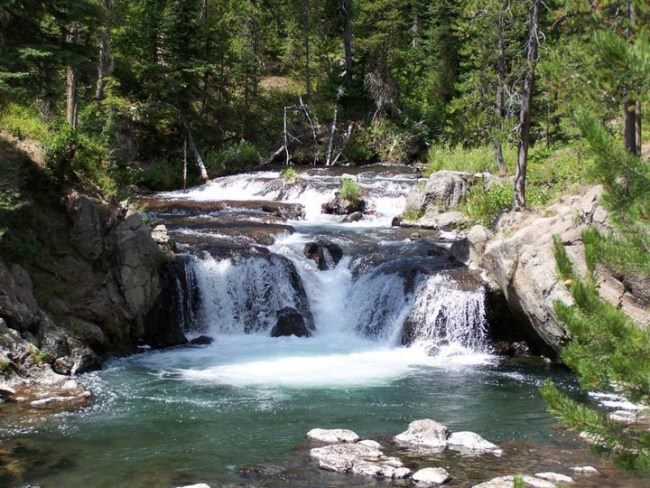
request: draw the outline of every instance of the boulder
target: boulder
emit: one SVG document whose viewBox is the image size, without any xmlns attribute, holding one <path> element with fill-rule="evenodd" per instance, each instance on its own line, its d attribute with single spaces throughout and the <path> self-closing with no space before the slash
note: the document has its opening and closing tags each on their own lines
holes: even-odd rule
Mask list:
<svg viewBox="0 0 650 488">
<path fill-rule="evenodd" d="M 449 473 L 443 468 L 425 468 L 419 470 L 412 475 L 412 479 L 416 482 L 417 486 L 422 487 L 429 487 L 443 484 L 451 479 Z"/>
<path fill-rule="evenodd" d="M 373 440 L 362 440 L 358 442 L 360 443 L 359 444 L 365 445 L 372 448 L 381 450 L 382 448 L 381 444 Z"/>
<path fill-rule="evenodd" d="M 320 442 L 333 444 L 334 443 L 353 443 L 359 440 L 359 436 L 353 431 L 345 429 L 328 429 L 314 428 L 307 433 L 307 437 L 311 440 Z M 376 445 L 368 444 L 374 441 L 362 441 L 363 445 L 375 449 L 379 449 L 379 444 Z"/>
<path fill-rule="evenodd" d="M 350 223 L 359 221 L 363 219 L 363 213 L 358 211 L 357 212 L 353 212 L 352 214 L 347 215 L 342 219 L 342 223 Z"/>
<path fill-rule="evenodd" d="M 535 477 L 557 483 L 572 483 L 575 481 L 571 477 L 563 474 L 552 472 L 541 472 L 535 474 Z"/>
<path fill-rule="evenodd" d="M 418 227 L 428 229 L 447 231 L 457 229 L 464 226 L 469 222 L 469 218 L 464 213 L 457 211 L 449 211 L 441 213 L 434 207 L 428 207 L 424 215 L 420 218 L 414 221 L 410 221 L 402 222 L 401 226 L 410 227 Z"/>
<path fill-rule="evenodd" d="M 168 244 L 170 239 L 168 233 L 167 226 L 161 224 L 154 227 L 151 233 L 151 237 L 156 243 L 161 245 Z"/>
<path fill-rule="evenodd" d="M 429 419 L 423 419 L 414 421 L 410 423 L 406 431 L 394 437 L 395 442 L 401 445 L 418 448 L 431 449 L 444 449 L 447 445 L 447 440 L 450 435 L 449 429 L 444 425 Z"/>
<path fill-rule="evenodd" d="M 591 466 L 576 466 L 571 468 L 574 472 L 585 475 L 594 475 L 599 473 L 597 469 Z"/>
<path fill-rule="evenodd" d="M 194 345 L 208 345 L 213 343 L 215 339 L 211 337 L 206 335 L 201 335 L 191 340 L 190 339 L 189 344 Z"/>
<path fill-rule="evenodd" d="M 497 456 L 502 455 L 502 450 L 496 445 L 486 440 L 479 435 L 475 433 L 467 431 L 455 432 L 451 434 L 447 440 L 447 443 L 450 448 L 464 452 L 475 453 L 491 453 Z"/>
<path fill-rule="evenodd" d="M 464 200 L 468 191 L 470 182 L 474 177 L 468 173 L 448 171 L 439 171 L 430 175 L 424 190 L 426 206 L 436 206 L 446 208 L 454 208 Z"/>
<path fill-rule="evenodd" d="M 333 269 L 339 262 L 342 258 L 343 254 L 342 248 L 338 245 L 334 243 L 325 241 L 319 241 L 317 242 L 311 242 L 306 244 L 303 250 L 305 257 L 312 260 L 316 263 L 319 270 L 324 270 Z"/>
<path fill-rule="evenodd" d="M 294 335 L 298 337 L 311 337 L 311 332 L 307 326 L 303 317 L 296 309 L 289 307 L 284 307 L 284 308 L 276 312 L 277 321 L 271 332 L 271 337 L 289 336 Z"/>
<path fill-rule="evenodd" d="M 209 488 L 211 487 L 207 484 L 203 483 L 199 483 L 197 484 L 187 485 L 176 487 L 179 488 Z"/>
<path fill-rule="evenodd" d="M 405 208 L 406 211 L 421 211 L 424 207 L 426 203 L 426 194 L 422 188 L 417 187 L 414 188 L 407 194 Z"/>
<path fill-rule="evenodd" d="M 514 483 L 514 476 L 501 476 L 477 485 L 474 485 L 473 488 L 512 488 Z M 523 481 L 526 488 L 555 488 L 556 486 L 554 483 L 540 478 L 525 475 L 520 477 Z"/>
<path fill-rule="evenodd" d="M 357 212 L 363 213 L 366 207 L 366 203 L 364 199 L 354 200 L 354 201 L 341 198 L 340 193 L 336 191 L 335 197 L 330 201 L 323 204 L 321 208 L 321 211 L 326 214 L 347 215 Z"/>
<path fill-rule="evenodd" d="M 310 450 L 310 457 L 318 462 L 319 468 L 342 473 L 351 473 L 363 476 L 399 479 L 408 477 L 411 472 L 398 458 L 385 456 L 381 450 L 359 443 L 344 443 L 315 448 Z"/>
</svg>

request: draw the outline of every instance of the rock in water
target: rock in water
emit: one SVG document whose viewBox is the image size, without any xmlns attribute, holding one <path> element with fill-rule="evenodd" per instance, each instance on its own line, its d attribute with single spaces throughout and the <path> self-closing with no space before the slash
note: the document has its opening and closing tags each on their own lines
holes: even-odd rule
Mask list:
<svg viewBox="0 0 650 488">
<path fill-rule="evenodd" d="M 211 337 L 206 335 L 201 335 L 189 341 L 189 344 L 194 345 L 208 345 L 213 343 L 215 339 Z"/>
<path fill-rule="evenodd" d="M 537 474 L 536 472 L 535 477 L 539 478 L 553 482 L 562 483 L 572 483 L 575 481 L 570 477 L 563 474 L 552 472 L 542 472 Z"/>
<path fill-rule="evenodd" d="M 345 216 L 342 220 L 343 223 L 348 223 L 355 222 L 359 221 L 363 219 L 363 215 L 362 212 L 352 212 L 354 213 Z"/>
<path fill-rule="evenodd" d="M 316 428 L 311 430 L 307 433 L 307 437 L 311 440 L 326 443 L 353 443 L 359 440 L 359 436 L 353 431 L 346 429 L 326 429 Z M 367 444 L 373 441 L 362 441 L 366 447 L 377 449 L 379 445 L 378 443 L 377 446 Z"/>
<path fill-rule="evenodd" d="M 404 432 L 394 437 L 394 439 L 398 444 L 429 449 L 444 449 L 447 445 L 447 440 L 450 435 L 449 429 L 444 425 L 429 419 L 423 419 L 414 421 L 410 423 L 408 429 Z"/>
<path fill-rule="evenodd" d="M 514 476 L 505 476 L 501 477 L 498 477 L 483 483 L 473 486 L 473 488 L 512 488 L 514 483 Z M 555 484 L 549 481 L 531 476 L 525 475 L 521 477 L 526 488 L 556 488 Z"/>
<path fill-rule="evenodd" d="M 452 433 L 447 442 L 449 447 L 455 450 L 464 451 L 468 451 L 478 453 L 483 453 L 488 452 L 498 456 L 502 455 L 502 450 L 496 445 L 486 440 L 476 433 L 467 431 L 463 432 Z"/>
<path fill-rule="evenodd" d="M 342 248 L 336 244 L 331 242 L 320 241 L 318 242 L 311 242 L 306 244 L 303 250 L 303 254 L 309 259 L 315 261 L 319 270 L 324 270 L 333 269 L 340 261 L 343 255 Z"/>
<path fill-rule="evenodd" d="M 204 483 L 199 483 L 197 484 L 190 485 L 186 485 L 176 488 L 210 488 L 210 486 Z"/>
<path fill-rule="evenodd" d="M 418 486 L 427 487 L 439 485 L 449 481 L 451 478 L 448 472 L 443 468 L 425 468 L 416 472 L 412 475 L 412 479 L 416 482 Z"/>
<path fill-rule="evenodd" d="M 325 446 L 320 448 L 311 449 L 310 457 L 316 460 L 320 468 L 341 473 L 348 472 L 359 475 L 398 479 L 408 477 L 411 472 L 398 458 L 386 456 L 380 450 L 368 445 L 359 443 L 345 443 Z"/>
<path fill-rule="evenodd" d="M 289 307 L 286 307 L 276 312 L 277 321 L 271 332 L 271 337 L 289 336 L 294 335 L 298 337 L 311 337 L 311 332 L 305 323 L 305 321 L 301 314 L 293 308 Z"/>
</svg>

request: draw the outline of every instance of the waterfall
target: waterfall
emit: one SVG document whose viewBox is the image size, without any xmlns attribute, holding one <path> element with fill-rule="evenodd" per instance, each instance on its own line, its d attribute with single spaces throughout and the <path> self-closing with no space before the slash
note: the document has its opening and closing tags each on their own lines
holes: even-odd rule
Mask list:
<svg viewBox="0 0 650 488">
<path fill-rule="evenodd" d="M 278 310 L 288 306 L 300 312 L 308 325 L 313 323 L 312 315 L 307 301 L 302 283 L 292 263 L 284 257 L 272 254 L 237 259 L 233 258 L 218 260 L 206 253 L 202 258 L 195 258 L 190 262 L 201 293 L 202 309 L 200 321 L 203 330 L 218 334 L 257 333 L 267 333 L 275 324 L 275 315 Z"/>
</svg>

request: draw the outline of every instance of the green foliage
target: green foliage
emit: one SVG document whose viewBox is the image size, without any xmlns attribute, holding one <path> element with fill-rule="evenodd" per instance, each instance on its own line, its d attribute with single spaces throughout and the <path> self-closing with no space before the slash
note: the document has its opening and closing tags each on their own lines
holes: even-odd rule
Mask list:
<svg viewBox="0 0 650 488">
<path fill-rule="evenodd" d="M 409 208 L 404 210 L 404 212 L 400 215 L 401 219 L 407 221 L 415 221 L 422 217 L 423 213 L 422 209 L 417 209 Z"/>
<path fill-rule="evenodd" d="M 280 174 L 283 179 L 286 183 L 293 183 L 297 180 L 298 176 L 298 174 L 294 168 L 292 167 L 287 167 L 282 170 Z"/>
<path fill-rule="evenodd" d="M 497 169 L 494 153 L 494 149 L 490 146 L 482 146 L 471 148 L 467 148 L 460 146 L 451 147 L 435 145 L 430 147 L 427 155 L 428 163 L 424 172 L 424 176 L 427 177 L 432 173 L 441 170 L 464 171 L 472 173 L 489 172 L 495 173 Z M 507 145 L 504 149 L 504 157 L 508 163 L 514 162 L 516 151 Z"/>
<path fill-rule="evenodd" d="M 219 150 L 210 152 L 206 154 L 205 163 L 210 174 L 214 176 L 230 171 L 244 170 L 258 164 L 260 160 L 260 154 L 258 148 L 253 144 L 242 139 L 239 143 L 228 145 Z"/>
<path fill-rule="evenodd" d="M 471 218 L 477 222 L 489 227 L 501 213 L 510 207 L 513 196 L 513 190 L 512 185 L 507 185 L 499 183 L 495 183 L 490 185 L 475 184 L 468 193 L 466 198 L 462 205 L 462 210 Z"/>
<path fill-rule="evenodd" d="M 172 190 L 182 186 L 182 163 L 179 161 L 174 161 L 167 158 L 161 158 L 148 164 L 143 170 L 138 179 L 139 183 L 152 190 Z"/>
<path fill-rule="evenodd" d="M 344 178 L 341 180 L 340 193 L 340 197 L 354 204 L 360 202 L 362 198 L 361 188 L 357 182 L 349 178 Z"/>
<path fill-rule="evenodd" d="M 107 154 L 106 149 L 102 144 L 82 133 L 67 127 L 63 127 L 54 133 L 50 139 L 45 162 L 46 169 L 49 175 L 60 185 L 70 185 L 77 184 L 91 191 L 101 191 L 105 196 L 109 197 L 115 194 L 117 190 L 116 184 L 112 176 L 112 166 Z"/>
<path fill-rule="evenodd" d="M 0 129 L 5 129 L 17 138 L 22 139 L 28 138 L 43 142 L 47 141 L 49 130 L 47 125 L 33 108 L 23 105 L 15 103 L 11 103 L 0 113 Z"/>
<path fill-rule="evenodd" d="M 348 158 L 353 161 L 363 162 L 377 160 L 384 162 L 408 162 L 412 152 L 411 149 L 417 136 L 414 131 L 400 126 L 385 118 L 375 120 L 369 124 L 359 127 L 352 142 L 351 147 L 347 152 Z"/>
<path fill-rule="evenodd" d="M 513 480 L 513 488 L 525 488 L 525 483 L 522 476 L 520 475 L 516 475 Z"/>
</svg>

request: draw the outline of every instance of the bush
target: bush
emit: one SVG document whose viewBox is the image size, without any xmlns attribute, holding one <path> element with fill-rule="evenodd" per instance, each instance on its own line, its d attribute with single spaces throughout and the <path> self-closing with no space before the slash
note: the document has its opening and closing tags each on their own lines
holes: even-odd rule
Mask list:
<svg viewBox="0 0 650 488">
<path fill-rule="evenodd" d="M 78 131 L 66 126 L 54 132 L 49 141 L 45 163 L 47 173 L 60 184 L 79 184 L 87 189 L 99 190 L 107 197 L 113 196 L 117 191 L 117 186 L 111 175 L 112 169 L 112 163 L 108 158 L 106 148 L 96 141 Z"/>
<path fill-rule="evenodd" d="M 143 169 L 139 179 L 139 183 L 152 190 L 173 190 L 182 187 L 183 183 L 181 163 L 172 161 L 169 159 L 163 158 L 153 162 Z"/>
<path fill-rule="evenodd" d="M 298 173 L 296 171 L 293 167 L 287 167 L 282 170 L 280 174 L 286 183 L 292 183 L 296 181 L 298 177 Z"/>
<path fill-rule="evenodd" d="M 360 186 L 357 182 L 349 178 L 343 178 L 341 181 L 340 194 L 340 198 L 347 200 L 352 203 L 356 203 L 362 201 L 362 195 Z"/>
<path fill-rule="evenodd" d="M 464 171 L 472 173 L 487 172 L 496 173 L 498 170 L 493 147 L 489 146 L 482 146 L 474 148 L 465 148 L 461 146 L 450 147 L 446 146 L 433 146 L 429 148 L 427 156 L 428 163 L 423 175 L 427 177 L 434 172 L 441 170 Z M 510 173 L 513 169 L 516 153 L 511 147 L 504 146 L 503 150 L 505 159 Z"/>
<path fill-rule="evenodd" d="M 0 116 L 0 127 L 8 131 L 17 138 L 22 139 L 28 138 L 46 142 L 48 138 L 49 132 L 47 124 L 42 120 L 37 112 L 34 108 L 12 103 L 7 106 Z"/>
<path fill-rule="evenodd" d="M 205 159 L 205 163 L 209 173 L 214 176 L 227 172 L 242 170 L 255 165 L 260 162 L 260 153 L 257 147 L 253 144 L 242 139 L 239 143 L 228 145 L 218 150 L 207 152 Z"/>
<path fill-rule="evenodd" d="M 398 126 L 390 120 L 384 119 L 377 119 L 368 125 L 359 127 L 351 142 L 345 155 L 355 161 L 367 161 L 378 160 L 388 162 L 408 162 L 413 151 L 413 147 L 418 137 L 414 132 Z"/>
<path fill-rule="evenodd" d="M 415 221 L 422 217 L 423 213 L 422 209 L 407 208 L 404 211 L 400 216 L 402 220 L 409 221 Z"/>
<path fill-rule="evenodd" d="M 494 184 L 487 188 L 483 185 L 477 184 L 471 188 L 467 195 L 466 199 L 462 206 L 462 210 L 471 218 L 477 222 L 487 226 L 491 225 L 499 214 L 512 205 L 514 192 L 512 185 Z"/>
</svg>

